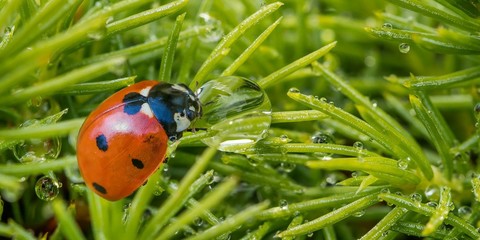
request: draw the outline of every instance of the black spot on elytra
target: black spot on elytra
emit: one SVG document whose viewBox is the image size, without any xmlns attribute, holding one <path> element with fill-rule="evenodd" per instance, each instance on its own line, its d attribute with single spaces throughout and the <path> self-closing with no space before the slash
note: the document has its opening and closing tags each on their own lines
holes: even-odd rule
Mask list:
<svg viewBox="0 0 480 240">
<path fill-rule="evenodd" d="M 138 159 L 133 158 L 132 161 L 133 166 L 137 168 L 138 169 L 143 169 L 144 167 L 144 165 L 142 161 Z"/>
<path fill-rule="evenodd" d="M 96 190 L 101 193 L 104 194 L 108 193 L 107 192 L 106 189 L 102 186 L 95 182 L 92 184 L 95 189 Z"/>
<path fill-rule="evenodd" d="M 147 98 L 136 92 L 132 92 L 125 95 L 122 101 L 125 103 L 124 108 L 124 112 L 128 114 L 129 115 L 133 115 L 139 112 L 143 103 L 147 102 Z"/>
<path fill-rule="evenodd" d="M 153 135 L 148 135 L 148 136 L 144 138 L 143 142 L 146 143 L 151 143 L 155 142 L 155 136 Z"/>
<path fill-rule="evenodd" d="M 108 144 L 106 136 L 103 134 L 102 134 L 96 137 L 96 144 L 98 148 L 99 149 L 104 152 L 108 150 Z"/>
</svg>

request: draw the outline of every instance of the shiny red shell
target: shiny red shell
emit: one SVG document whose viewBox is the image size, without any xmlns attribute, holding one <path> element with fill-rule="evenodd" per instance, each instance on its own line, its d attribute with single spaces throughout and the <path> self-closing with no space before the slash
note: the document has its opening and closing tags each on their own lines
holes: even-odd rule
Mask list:
<svg viewBox="0 0 480 240">
<path fill-rule="evenodd" d="M 154 81 L 143 81 L 123 89 L 113 95 L 100 104 L 97 109 L 90 114 L 81 128 L 78 136 L 77 149 L 77 157 L 80 170 L 87 186 L 105 199 L 114 201 L 128 196 L 144 183 L 149 176 L 158 168 L 165 158 L 168 141 L 167 134 L 162 126 L 151 113 L 148 104 L 142 105 L 142 110 L 132 116 L 123 111 L 123 100 L 126 94 L 134 92 L 143 93 L 160 82 Z"/>
</svg>

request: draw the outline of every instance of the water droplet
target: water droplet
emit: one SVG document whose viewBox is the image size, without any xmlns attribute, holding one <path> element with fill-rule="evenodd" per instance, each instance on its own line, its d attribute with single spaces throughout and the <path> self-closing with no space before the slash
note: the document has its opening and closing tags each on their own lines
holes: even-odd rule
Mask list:
<svg viewBox="0 0 480 240">
<path fill-rule="evenodd" d="M 284 199 L 281 199 L 279 204 L 281 209 L 283 210 L 287 210 L 288 208 L 288 201 Z"/>
<path fill-rule="evenodd" d="M 288 137 L 287 135 L 281 135 L 280 137 L 280 141 L 283 143 L 287 143 L 291 141 Z"/>
<path fill-rule="evenodd" d="M 357 178 L 359 175 L 359 173 L 355 171 L 351 173 L 351 175 L 353 178 Z"/>
<path fill-rule="evenodd" d="M 422 195 L 418 193 L 414 193 L 410 195 L 411 200 L 415 201 L 413 202 L 421 203 L 422 201 Z"/>
<path fill-rule="evenodd" d="M 169 165 L 166 163 L 164 163 L 163 166 L 163 171 L 165 172 L 169 171 Z"/>
<path fill-rule="evenodd" d="M 311 137 L 313 143 L 317 143 L 321 144 L 328 143 L 333 143 L 335 142 L 333 137 L 329 134 L 323 133 L 318 133 L 314 135 L 313 134 L 312 139 Z"/>
<path fill-rule="evenodd" d="M 205 223 L 204 222 L 202 218 L 199 217 L 195 219 L 194 222 L 195 225 L 200 227 L 201 226 Z"/>
<path fill-rule="evenodd" d="M 257 83 L 240 77 L 231 76 L 227 77 L 222 77 L 209 81 L 202 86 L 202 90 L 198 96 L 201 102 L 206 103 L 203 107 L 203 117 L 196 122 L 195 127 L 208 127 L 217 134 L 213 137 L 201 140 L 206 144 L 215 147 L 221 151 L 232 152 L 241 152 L 253 146 L 265 136 L 265 132 L 269 129 L 271 121 L 271 104 L 267 95 Z"/>
<path fill-rule="evenodd" d="M 224 32 L 221 21 L 213 17 L 207 13 L 201 13 L 200 15 L 199 13 L 200 20 L 200 24 L 207 27 L 207 31 L 199 35 L 199 39 L 203 42 L 208 43 L 213 42 L 217 42 L 223 37 L 224 33 Z"/>
<path fill-rule="evenodd" d="M 44 176 L 37 180 L 37 181 L 35 185 L 35 191 L 38 198 L 45 201 L 50 201 L 56 198 L 59 193 L 60 184 L 57 180 L 52 178 L 48 176 Z"/>
<path fill-rule="evenodd" d="M 477 103 L 474 108 L 474 113 L 477 120 L 478 121 L 480 121 L 480 103 Z"/>
<path fill-rule="evenodd" d="M 440 188 L 436 185 L 430 185 L 425 189 L 424 193 L 427 199 L 431 201 L 438 201 L 440 197 Z"/>
<path fill-rule="evenodd" d="M 60 152 L 61 148 L 61 143 L 58 137 L 47 139 L 32 139 L 23 141 L 13 147 L 13 152 L 16 158 L 22 163 L 41 162 L 45 161 L 47 159 L 53 159 L 57 158 Z M 48 121 L 48 117 L 42 120 L 29 120 L 20 125 L 20 128 L 36 125 L 40 125 L 44 123 L 51 123 L 57 121 Z"/>
<path fill-rule="evenodd" d="M 293 171 L 296 167 L 296 164 L 288 162 L 282 162 L 280 165 L 280 170 L 284 172 L 289 173 Z"/>
<path fill-rule="evenodd" d="M 408 168 L 409 162 L 407 160 L 403 159 L 399 160 L 397 162 L 398 169 L 399 168 L 403 170 L 406 170 Z"/>
<path fill-rule="evenodd" d="M 95 40 L 99 40 L 103 39 L 106 35 L 106 28 L 102 27 L 104 28 L 97 29 L 88 33 L 87 35 L 90 39 Z"/>
<path fill-rule="evenodd" d="M 400 52 L 405 54 L 409 52 L 410 50 L 410 45 L 406 43 L 400 43 L 398 49 L 399 47 L 399 50 Z"/>
<path fill-rule="evenodd" d="M 107 25 L 113 22 L 114 22 L 115 18 L 111 16 L 107 18 L 106 23 Z"/>
<path fill-rule="evenodd" d="M 327 109 L 329 111 L 333 111 L 335 109 L 335 105 L 333 101 L 329 101 L 331 102 L 328 102 Z"/>
<path fill-rule="evenodd" d="M 300 93 L 300 90 L 297 88 L 290 88 L 289 91 L 291 93 Z"/>
<path fill-rule="evenodd" d="M 357 141 L 353 143 L 353 147 L 358 151 L 362 151 L 364 150 L 364 146 L 362 142 L 358 141 Z"/>
<path fill-rule="evenodd" d="M 472 212 L 473 212 L 471 207 L 467 206 L 462 206 L 458 208 L 457 213 L 458 211 L 458 216 L 464 219 L 469 219 L 470 215 L 471 217 Z"/>
<path fill-rule="evenodd" d="M 384 23 L 382 26 L 383 29 L 386 30 L 391 30 L 393 27 L 391 23 Z"/>
<path fill-rule="evenodd" d="M 247 159 L 250 164 L 251 165 L 255 167 L 258 166 L 258 165 L 260 161 L 259 159 L 251 157 L 247 158 Z"/>
<path fill-rule="evenodd" d="M 210 185 L 218 183 L 223 179 L 221 175 L 216 172 L 214 172 L 208 179 L 207 181 L 207 185 Z"/>
<path fill-rule="evenodd" d="M 435 208 L 437 208 L 438 204 L 439 203 L 432 201 L 430 201 L 426 203 L 428 206 Z"/>
<path fill-rule="evenodd" d="M 330 144 L 335 143 L 333 136 L 327 133 L 323 133 L 321 132 L 313 135 L 311 139 L 312 141 L 312 143 L 321 144 Z M 314 155 L 317 156 L 321 157 L 330 156 L 334 154 L 330 152 L 315 152 Z"/>
<path fill-rule="evenodd" d="M 455 204 L 452 202 L 450 202 L 449 206 L 448 206 L 450 211 L 453 211 L 455 208 Z"/>
<path fill-rule="evenodd" d="M 327 175 L 327 176 L 325 180 L 327 184 L 331 186 L 336 184 L 338 180 L 336 175 L 334 174 L 331 174 Z"/>
<path fill-rule="evenodd" d="M 390 189 L 388 188 L 382 188 L 381 191 L 381 193 L 390 193 Z"/>
<path fill-rule="evenodd" d="M 352 215 L 355 217 L 361 217 L 365 214 L 365 210 L 361 210 L 356 212 Z"/>
<path fill-rule="evenodd" d="M 155 191 L 154 189 L 153 195 L 156 196 L 161 196 L 162 194 L 165 190 L 162 185 L 162 183 L 158 181 L 157 183 L 156 181 Z"/>
</svg>

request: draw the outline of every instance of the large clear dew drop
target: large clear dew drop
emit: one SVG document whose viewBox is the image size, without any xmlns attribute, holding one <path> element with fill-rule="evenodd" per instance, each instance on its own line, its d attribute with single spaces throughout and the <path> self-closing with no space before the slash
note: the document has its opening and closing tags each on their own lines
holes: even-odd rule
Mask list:
<svg viewBox="0 0 480 240">
<path fill-rule="evenodd" d="M 265 137 L 271 123 L 271 104 L 266 93 L 261 88 L 257 83 L 244 78 L 232 76 L 218 78 L 210 81 L 205 84 L 199 89 L 198 94 L 199 98 L 203 105 L 203 117 L 197 122 L 196 127 L 206 127 L 216 132 L 215 136 L 202 140 L 206 145 L 217 147 L 220 151 L 235 152 L 241 152 L 253 146 L 258 141 Z"/>
</svg>

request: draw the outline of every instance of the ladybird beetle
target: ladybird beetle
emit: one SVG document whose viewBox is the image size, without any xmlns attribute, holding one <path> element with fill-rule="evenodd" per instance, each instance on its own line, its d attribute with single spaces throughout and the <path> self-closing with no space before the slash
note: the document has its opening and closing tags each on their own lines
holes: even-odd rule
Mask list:
<svg viewBox="0 0 480 240">
<path fill-rule="evenodd" d="M 149 176 L 155 171 L 165 158 L 168 140 L 174 141 L 182 137 L 182 132 L 188 128 L 193 121 L 202 116 L 202 108 L 200 102 L 195 93 L 183 84 L 174 84 L 148 80 L 134 84 L 119 91 L 100 104 L 86 119 L 79 132 L 77 144 L 77 157 L 80 170 L 87 186 L 102 197 L 112 201 L 118 200 L 128 196 L 144 183 Z"/>
</svg>

